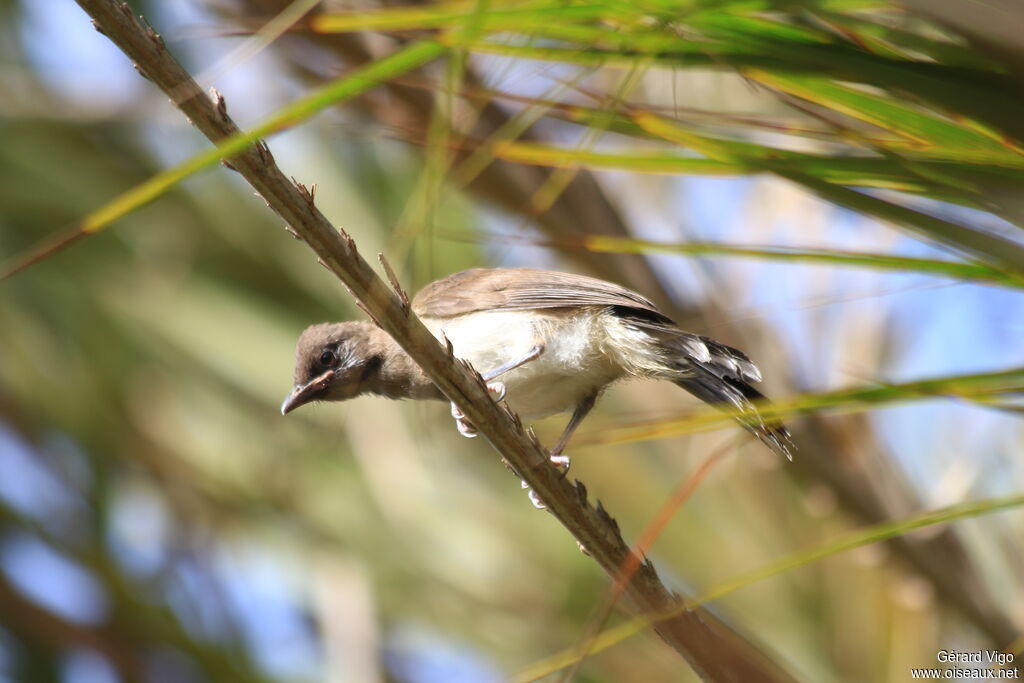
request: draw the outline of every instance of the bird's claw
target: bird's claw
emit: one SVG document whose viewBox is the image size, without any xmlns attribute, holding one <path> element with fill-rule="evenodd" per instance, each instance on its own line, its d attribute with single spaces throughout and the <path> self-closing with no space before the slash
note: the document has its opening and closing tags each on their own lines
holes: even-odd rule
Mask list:
<svg viewBox="0 0 1024 683">
<path fill-rule="evenodd" d="M 456 420 L 457 429 L 461 435 L 467 438 L 474 438 L 479 435 L 476 429 L 469 421 L 462 419 L 464 420 Z"/>
<path fill-rule="evenodd" d="M 570 463 L 570 457 L 560 454 L 551 454 L 548 459 L 554 467 L 560 472 L 560 476 L 564 478 L 569 471 Z M 546 509 L 546 506 L 525 480 L 521 480 L 521 487 L 528 490 L 528 497 L 536 509 Z"/>
<path fill-rule="evenodd" d="M 570 460 L 569 456 L 559 453 L 557 454 L 551 454 L 549 457 L 550 462 L 560 471 L 563 477 L 567 474 L 570 468 Z"/>
<path fill-rule="evenodd" d="M 521 486 L 528 491 L 528 498 L 536 509 L 541 510 L 546 509 L 546 506 L 532 488 L 531 489 L 525 480 L 521 480 Z"/>
<path fill-rule="evenodd" d="M 486 382 L 486 387 L 492 399 L 496 402 L 500 402 L 505 398 L 507 391 L 505 383 L 498 381 Z"/>
<path fill-rule="evenodd" d="M 475 438 L 478 434 L 476 429 L 472 424 L 465 416 L 455 403 L 451 403 L 451 415 L 455 420 L 458 431 L 461 435 L 468 438 Z"/>
<path fill-rule="evenodd" d="M 477 436 L 478 432 L 474 425 L 468 420 L 463 412 L 462 412 L 454 402 L 451 405 L 451 415 L 455 419 L 457 428 L 460 434 L 468 438 L 473 438 Z M 490 396 L 495 402 L 499 402 L 503 400 L 507 392 L 506 386 L 503 382 L 497 381 L 486 383 L 486 387 Z"/>
</svg>

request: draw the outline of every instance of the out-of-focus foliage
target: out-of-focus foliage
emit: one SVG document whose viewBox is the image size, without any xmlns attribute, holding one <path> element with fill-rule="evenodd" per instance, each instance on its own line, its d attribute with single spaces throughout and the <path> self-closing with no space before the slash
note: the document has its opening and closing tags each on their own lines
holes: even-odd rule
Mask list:
<svg viewBox="0 0 1024 683">
<path fill-rule="evenodd" d="M 765 371 L 765 391 L 804 414 L 793 422 L 800 450 L 792 465 L 745 441 L 718 466 L 658 539 L 651 553 L 666 580 L 696 596 L 783 556 L 939 505 L 1020 492 L 1022 327 L 1024 112 L 1019 50 L 984 39 L 992 18 L 932 10 L 928 16 L 879 0 L 453 3 L 408 6 L 326 3 L 257 54 L 231 52 L 290 5 L 284 0 L 135 2 L 187 67 L 223 92 L 235 119 L 252 125 L 324 83 L 422 40 L 445 47 L 440 59 L 269 141 L 284 171 L 317 188 L 317 205 L 352 234 L 365 254 L 383 250 L 411 288 L 460 268 L 483 265 L 542 265 L 589 272 L 641 289 L 687 327 L 747 350 Z M 496 681 L 578 641 L 608 582 L 548 515 L 536 512 L 484 442 L 459 439 L 443 405 L 398 404 L 371 398 L 279 416 L 276 406 L 289 388 L 293 340 L 307 323 L 359 315 L 346 293 L 231 172 L 214 168 L 188 178 L 142 209 L 0 284 L 0 681 Z M 730 594 L 711 606 L 802 680 L 906 681 L 911 667 L 932 667 L 938 650 L 1024 649 L 1020 511 L 925 530 L 797 568 Z M 68 0 L 37 2 L 0 2 L 0 261 L 72 227 L 123 192 L 206 149 L 205 144 Z M 681 479 L 736 430 L 678 435 L 704 419 L 675 387 L 639 383 L 613 388 L 581 431 L 572 469 L 635 539 Z M 692 681 L 694 674 L 654 637 L 645 634 L 586 660 L 578 681 Z M 559 431 L 557 418 L 537 426 L 543 441 Z M 859 412 L 818 415 L 838 403 Z"/>
</svg>

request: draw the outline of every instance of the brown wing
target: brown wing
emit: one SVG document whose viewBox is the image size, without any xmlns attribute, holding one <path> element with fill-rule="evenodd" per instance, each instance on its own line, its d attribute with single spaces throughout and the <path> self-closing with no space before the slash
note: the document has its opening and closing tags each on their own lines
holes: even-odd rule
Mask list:
<svg viewBox="0 0 1024 683">
<path fill-rule="evenodd" d="M 594 278 L 561 272 L 524 268 L 467 269 L 431 283 L 417 294 L 412 303 L 414 311 L 421 316 L 437 318 L 448 318 L 486 309 L 536 309 L 578 306 L 607 306 L 616 308 L 620 315 L 633 315 L 650 320 L 670 322 L 648 299 L 621 286 Z"/>
</svg>

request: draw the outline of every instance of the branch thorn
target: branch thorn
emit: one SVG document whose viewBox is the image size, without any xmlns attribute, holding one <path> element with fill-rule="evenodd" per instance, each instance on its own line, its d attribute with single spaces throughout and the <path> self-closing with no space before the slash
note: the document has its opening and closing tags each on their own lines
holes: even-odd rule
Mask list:
<svg viewBox="0 0 1024 683">
<path fill-rule="evenodd" d="M 403 290 L 398 279 L 383 253 L 378 253 L 378 259 L 393 289 L 397 295 L 401 304 L 403 310 L 407 315 L 411 308 L 410 300 L 407 293 Z"/>
</svg>

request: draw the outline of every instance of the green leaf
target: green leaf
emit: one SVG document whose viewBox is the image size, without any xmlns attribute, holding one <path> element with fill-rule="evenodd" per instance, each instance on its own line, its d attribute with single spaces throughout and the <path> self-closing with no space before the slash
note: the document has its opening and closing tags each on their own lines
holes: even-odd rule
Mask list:
<svg viewBox="0 0 1024 683">
<path fill-rule="evenodd" d="M 763 149 L 749 144 L 717 139 L 691 132 L 662 117 L 640 111 L 633 118 L 645 131 L 694 150 L 721 162 L 746 164 L 752 169 L 769 171 L 800 185 L 829 201 L 849 209 L 905 227 L 929 239 L 940 242 L 1011 273 L 1024 273 L 1024 247 L 1006 239 L 930 215 L 826 181 L 809 173 L 787 168 L 784 161 L 777 161 L 763 154 Z"/>
<path fill-rule="evenodd" d="M 436 42 L 419 42 L 410 45 L 395 53 L 370 64 L 356 72 L 325 85 L 275 113 L 249 131 L 240 131 L 215 147 L 201 153 L 172 168 L 160 173 L 116 198 L 83 218 L 80 227 L 85 234 L 98 232 L 123 216 L 153 200 L 187 177 L 247 149 L 260 139 L 289 128 L 311 117 L 328 107 L 359 95 L 384 82 L 436 59 L 447 50 Z"/>
<path fill-rule="evenodd" d="M 889 405 L 927 398 L 946 397 L 971 399 L 1024 391 L 1024 367 L 999 372 L 951 376 L 883 386 L 862 386 L 825 392 L 799 395 L 770 403 L 764 402 L 758 405 L 758 412 L 767 420 L 781 419 L 797 415 L 815 413 L 828 410 L 848 413 L 868 411 Z M 688 417 L 608 429 L 586 435 L 578 440 L 582 443 L 617 444 L 714 430 L 731 425 L 733 420 L 749 414 L 737 409 L 703 409 Z"/>
<path fill-rule="evenodd" d="M 977 207 L 982 205 L 985 197 L 967 190 L 974 185 L 998 181 L 1024 184 L 1024 169 L 985 165 L 958 164 L 953 162 L 929 160 L 914 163 L 912 173 L 906 165 L 888 158 L 848 156 L 844 157 L 804 154 L 764 147 L 756 149 L 755 159 L 771 159 L 771 168 L 808 174 L 826 181 L 842 185 L 897 190 Z M 765 172 L 762 164 L 743 161 L 728 161 L 670 154 L 649 149 L 637 149 L 608 152 L 568 149 L 533 143 L 510 143 L 493 144 L 494 155 L 507 161 L 563 168 L 582 167 L 598 170 L 604 169 L 653 174 L 731 176 Z M 929 180 L 929 172 L 955 179 L 960 185 L 959 191 L 946 183 Z"/>
<path fill-rule="evenodd" d="M 621 49 L 594 49 L 592 42 L 573 47 L 558 47 L 499 43 L 485 39 L 449 37 L 443 40 L 475 51 L 515 57 L 592 66 L 629 66 L 641 65 L 674 67 L 733 68 L 744 74 L 748 70 L 787 76 L 814 76 L 868 85 L 928 102 L 948 115 L 969 119 L 995 130 L 988 135 L 1000 140 L 1008 134 L 1018 142 L 1006 141 L 1016 149 L 1024 140 L 1024 93 L 1011 78 L 982 69 L 950 66 L 928 62 L 883 57 L 842 45 L 767 39 L 756 34 L 722 30 L 710 33 L 708 41 L 686 41 L 681 38 L 672 46 L 660 42 L 648 52 L 641 41 L 628 46 L 620 41 Z"/>
<path fill-rule="evenodd" d="M 990 158 L 1007 158 L 1009 163 L 1020 165 L 1022 159 L 1021 155 L 1007 148 L 988 136 L 968 127 L 926 113 L 886 96 L 874 94 L 822 78 L 773 73 L 758 69 L 746 69 L 743 74 L 757 81 L 812 102 L 891 131 L 926 146 L 957 149 L 962 152 L 977 152 Z"/>
<path fill-rule="evenodd" d="M 754 52 L 762 58 L 774 58 L 777 62 L 760 67 L 764 71 L 788 75 L 811 74 L 822 75 L 834 80 L 861 83 L 893 92 L 904 93 L 930 103 L 946 112 L 975 120 L 1024 141 L 1024 93 L 1013 79 L 987 69 L 951 66 L 933 62 L 883 57 L 847 45 L 814 43 L 781 39 L 775 35 L 746 26 L 738 28 L 723 20 L 705 22 L 701 27 L 708 37 L 720 40 L 725 48 L 733 51 Z M 741 69 L 759 66 L 740 55 L 734 60 L 721 53 L 721 58 Z"/>
<path fill-rule="evenodd" d="M 944 244 L 988 263 L 1016 276 L 1024 273 L 1024 248 L 1014 242 L 991 234 L 920 212 L 892 202 L 823 181 L 806 174 L 779 169 L 775 173 L 805 187 L 825 199 L 846 208 L 908 228 L 924 237 Z"/>
<path fill-rule="evenodd" d="M 459 28 L 470 24 L 476 12 L 471 5 L 442 5 L 415 7 L 391 7 L 368 12 L 350 13 L 316 14 L 311 21 L 312 30 L 323 33 L 340 33 L 367 30 L 390 31 Z M 558 5 L 508 9 L 490 9 L 479 14 L 479 28 L 491 31 L 529 31 L 554 23 L 588 22 L 598 20 L 610 13 L 608 8 L 598 5 Z"/>
<path fill-rule="evenodd" d="M 907 274 L 919 274 L 951 278 L 964 281 L 974 281 L 1024 289 L 1024 277 L 1016 277 L 981 264 L 897 256 L 872 253 L 817 249 L 733 245 L 713 242 L 664 243 L 623 237 L 596 235 L 584 235 L 574 239 L 516 240 L 525 243 L 552 248 L 577 249 L 601 253 L 618 253 L 629 254 L 660 253 L 699 257 L 717 257 L 748 258 L 814 265 L 865 268 Z M 501 237 L 491 239 L 501 242 Z"/>
<path fill-rule="evenodd" d="M 584 656 L 604 651 L 651 627 L 659 621 L 717 600 L 745 587 L 853 549 L 870 545 L 908 534 L 913 531 L 955 521 L 994 513 L 1024 506 L 1024 493 L 1002 497 L 962 503 L 923 513 L 901 520 L 882 523 L 847 533 L 820 545 L 788 555 L 756 569 L 741 573 L 719 584 L 671 613 L 642 615 L 599 634 L 586 643 L 584 648 L 566 650 L 535 664 L 509 679 L 518 683 L 535 681 L 574 664 Z"/>
</svg>

